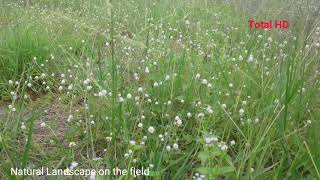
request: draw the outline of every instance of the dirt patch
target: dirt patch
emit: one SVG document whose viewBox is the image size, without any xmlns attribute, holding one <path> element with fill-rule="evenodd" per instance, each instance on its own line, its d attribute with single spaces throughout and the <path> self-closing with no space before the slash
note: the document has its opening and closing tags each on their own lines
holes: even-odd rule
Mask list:
<svg viewBox="0 0 320 180">
<path fill-rule="evenodd" d="M 36 111 L 40 113 L 38 118 L 35 120 L 33 128 L 32 141 L 36 148 L 41 148 L 38 150 L 44 151 L 56 148 L 67 147 L 68 143 L 66 142 L 65 135 L 68 130 L 68 124 L 67 120 L 69 116 L 65 109 L 67 109 L 58 100 L 51 97 L 45 96 L 38 99 L 29 104 L 29 108 L 25 109 L 24 117 L 27 119 L 31 116 L 31 111 Z M 21 134 L 20 138 L 21 145 L 24 146 L 26 141 L 28 129 L 27 129 Z"/>
<path fill-rule="evenodd" d="M 36 123 L 34 127 L 33 137 L 33 141 L 38 144 L 46 145 L 47 144 L 51 144 L 53 143 L 49 141 L 55 140 L 54 141 L 64 144 L 64 137 L 65 133 L 67 130 L 67 119 L 68 117 L 61 107 L 60 108 L 57 104 L 53 104 L 43 110 L 43 113 L 40 118 Z M 42 124 L 46 124 L 43 127 Z"/>
</svg>

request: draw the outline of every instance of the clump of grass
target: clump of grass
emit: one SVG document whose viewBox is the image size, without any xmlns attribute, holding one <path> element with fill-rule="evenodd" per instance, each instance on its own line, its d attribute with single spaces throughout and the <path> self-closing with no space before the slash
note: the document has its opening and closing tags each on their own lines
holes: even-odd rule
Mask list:
<svg viewBox="0 0 320 180">
<path fill-rule="evenodd" d="M 10 80 L 14 79 L 24 81 L 26 80 L 27 76 L 34 75 L 39 75 L 39 71 L 42 67 L 40 65 L 51 59 L 50 56 L 51 47 L 52 47 L 46 32 L 37 27 L 29 26 L 26 24 L 24 25 L 18 25 L 15 27 L 1 29 L 0 38 L 0 73 L 1 77 L 0 80 L 2 83 L 6 83 Z M 30 71 L 30 74 L 25 74 L 23 73 L 30 68 L 33 67 Z M 4 88 L 5 87 L 1 86 L 2 92 L 3 92 Z M 24 77 L 20 75 L 24 74 Z"/>
<path fill-rule="evenodd" d="M 251 12 L 231 1 L 168 1 L 102 1 L 98 0 L 84 1 L 40 1 L 34 0 L 29 8 L 11 4 L 10 9 L 23 9 L 26 18 L 17 19 L 2 31 L 3 40 L 0 45 L 2 63 L 1 70 L 4 93 L 11 101 L 6 110 L 5 120 L 0 122 L 0 145 L 1 175 L 7 173 L 9 165 L 57 168 L 111 168 L 118 167 L 128 170 L 132 167 L 150 168 L 151 175 L 145 179 L 242 179 L 317 178 L 319 174 L 317 132 L 319 115 L 318 111 L 319 101 L 316 95 L 319 89 L 318 53 L 320 45 L 317 41 L 320 31 L 314 24 L 308 25 L 308 38 L 301 38 L 304 21 L 289 31 L 250 30 L 246 25 L 248 18 L 281 17 L 276 11 L 261 10 L 262 14 L 252 17 L 247 17 Z M 30 124 L 27 117 L 32 113 L 49 113 L 46 108 L 53 103 L 61 114 L 49 123 L 40 116 Z M 29 141 L 31 135 L 46 131 L 45 142 Z M 267 1 L 268 8 L 283 4 L 276 1 Z M 38 93 L 39 106 L 32 97 L 32 92 Z M 23 158 L 14 158 L 13 153 L 20 154 Z M 40 94 L 43 89 L 47 93 L 46 98 Z M 25 28 L 13 24 L 23 22 Z M 54 124 L 64 126 L 55 128 Z M 133 178 L 129 176 L 120 178 Z"/>
</svg>

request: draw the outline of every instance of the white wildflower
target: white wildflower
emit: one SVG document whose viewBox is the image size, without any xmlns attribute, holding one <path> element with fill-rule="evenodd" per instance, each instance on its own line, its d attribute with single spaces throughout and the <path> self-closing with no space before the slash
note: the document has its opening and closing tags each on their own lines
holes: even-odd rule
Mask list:
<svg viewBox="0 0 320 180">
<path fill-rule="evenodd" d="M 151 126 L 148 128 L 149 133 L 153 134 L 155 132 L 155 128 Z"/>
</svg>

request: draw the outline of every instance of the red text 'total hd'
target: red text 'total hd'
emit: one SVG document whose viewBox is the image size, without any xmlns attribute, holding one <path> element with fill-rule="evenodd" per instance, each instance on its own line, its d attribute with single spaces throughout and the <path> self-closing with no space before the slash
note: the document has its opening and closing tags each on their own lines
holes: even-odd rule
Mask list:
<svg viewBox="0 0 320 180">
<path fill-rule="evenodd" d="M 288 29 L 289 27 L 289 21 L 287 20 L 278 20 L 272 21 L 274 20 L 266 21 L 258 21 L 250 20 L 248 21 L 250 29 Z"/>
</svg>

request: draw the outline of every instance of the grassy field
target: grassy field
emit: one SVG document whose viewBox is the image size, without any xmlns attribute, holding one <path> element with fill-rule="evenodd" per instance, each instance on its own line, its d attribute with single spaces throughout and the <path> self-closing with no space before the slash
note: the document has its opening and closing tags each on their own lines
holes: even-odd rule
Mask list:
<svg viewBox="0 0 320 180">
<path fill-rule="evenodd" d="M 320 179 L 320 71 L 320 5 L 318 0 L 296 1 L 292 0 L 138 0 L 1 0 L 0 5 L 0 179 L 181 179 Z M 13 173 L 15 168 L 22 170 L 47 168 L 51 171 L 68 169 L 70 173 L 83 170 L 97 170 L 84 176 L 52 176 L 49 172 L 39 175 L 17 175 Z M 250 29 L 248 22 L 251 18 L 258 21 L 289 20 L 291 26 L 287 29 Z M 133 168 L 141 170 L 144 174 L 134 177 Z M 109 176 L 101 174 L 99 170 L 110 170 Z M 113 172 L 116 167 L 119 171 Z"/>
</svg>

